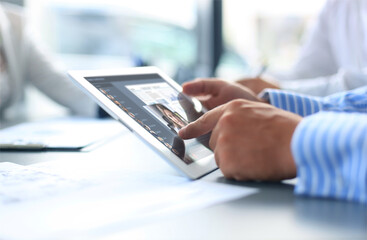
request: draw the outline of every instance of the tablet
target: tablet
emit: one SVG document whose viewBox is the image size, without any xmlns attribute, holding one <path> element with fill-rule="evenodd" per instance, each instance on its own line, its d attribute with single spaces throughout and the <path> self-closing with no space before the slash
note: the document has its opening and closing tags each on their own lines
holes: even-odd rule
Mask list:
<svg viewBox="0 0 367 240">
<path fill-rule="evenodd" d="M 197 179 L 217 169 L 213 153 L 208 146 L 209 134 L 200 137 L 196 139 L 184 140 L 179 137 L 177 133 L 179 129 L 201 116 L 206 111 L 198 100 L 189 97 L 183 94 L 181 86 L 157 68 L 155 67 L 138 67 L 134 68 L 115 70 L 70 71 L 69 74 L 76 84 L 99 104 L 104 110 L 138 136 L 155 150 L 169 163 L 186 176 L 192 179 Z"/>
</svg>

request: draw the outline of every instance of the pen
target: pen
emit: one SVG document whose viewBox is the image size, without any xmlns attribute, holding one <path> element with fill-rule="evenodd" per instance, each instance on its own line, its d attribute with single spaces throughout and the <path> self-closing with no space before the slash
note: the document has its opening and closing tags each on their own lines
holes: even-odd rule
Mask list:
<svg viewBox="0 0 367 240">
<path fill-rule="evenodd" d="M 259 71 L 255 76 L 255 78 L 260 78 L 266 71 L 268 67 L 268 65 L 264 63 L 263 65 L 262 63 L 260 70 Z"/>
</svg>

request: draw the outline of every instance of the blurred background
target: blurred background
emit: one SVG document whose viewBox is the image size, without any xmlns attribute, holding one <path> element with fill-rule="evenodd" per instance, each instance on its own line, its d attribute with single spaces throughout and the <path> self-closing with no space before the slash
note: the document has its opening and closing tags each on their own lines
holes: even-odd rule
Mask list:
<svg viewBox="0 0 367 240">
<path fill-rule="evenodd" d="M 117 68 L 133 66 L 156 65 L 180 83 L 199 77 L 214 76 L 229 80 L 256 74 L 265 62 L 269 65 L 270 70 L 283 70 L 289 68 L 295 60 L 305 32 L 317 15 L 326 0 L 305 0 L 301 1 L 283 0 L 272 1 L 268 0 L 187 0 L 183 1 L 159 0 L 44 0 L 4 1 L 0 2 L 9 2 L 24 6 L 34 37 L 52 56 L 64 70 L 83 69 Z M 57 114 L 63 111 L 61 107 L 54 105 L 34 89 L 29 89 L 29 98 L 41 104 L 43 110 L 38 114 Z"/>
</svg>

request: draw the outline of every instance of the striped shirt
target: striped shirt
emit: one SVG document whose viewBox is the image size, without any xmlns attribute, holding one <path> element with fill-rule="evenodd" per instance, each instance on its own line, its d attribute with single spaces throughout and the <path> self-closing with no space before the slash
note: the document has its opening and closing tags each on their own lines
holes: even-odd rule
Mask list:
<svg viewBox="0 0 367 240">
<path fill-rule="evenodd" d="M 301 195 L 335 198 L 355 201 L 367 203 L 367 87 L 364 87 L 350 91 L 336 94 L 324 98 L 307 96 L 279 90 L 266 89 L 263 93 L 263 98 L 268 99 L 271 104 L 281 109 L 293 112 L 305 117 L 297 127 L 293 136 L 291 145 L 292 151 L 297 167 L 298 182 L 295 188 L 295 193 Z"/>
</svg>

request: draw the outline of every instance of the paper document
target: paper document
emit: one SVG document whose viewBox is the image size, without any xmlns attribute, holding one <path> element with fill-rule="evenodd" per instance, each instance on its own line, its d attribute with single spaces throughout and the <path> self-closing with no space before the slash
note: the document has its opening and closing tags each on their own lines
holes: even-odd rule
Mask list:
<svg viewBox="0 0 367 240">
<path fill-rule="evenodd" d="M 96 177 L 92 175 L 88 180 L 85 173 L 78 179 L 69 175 L 65 175 L 45 172 L 45 168 L 27 167 L 9 163 L 0 163 L 0 239 L 76 239 L 80 238 L 87 239 L 138 226 L 145 223 L 153 222 L 172 215 L 205 207 L 222 202 L 231 200 L 255 193 L 256 189 L 202 181 L 191 181 L 184 177 L 126 170 L 109 171 L 105 176 L 100 175 Z"/>
<path fill-rule="evenodd" d="M 66 178 L 56 174 L 45 172 L 36 168 L 26 167 L 12 163 L 5 162 L 0 164 L 0 204 L 4 205 L 9 204 L 23 202 L 29 200 L 36 200 L 45 197 L 57 195 L 59 193 L 63 193 L 78 190 L 87 185 L 87 183 L 79 179 Z"/>
<path fill-rule="evenodd" d="M 25 123 L 1 130 L 0 131 L 0 149 L 35 149 L 33 150 L 50 149 L 77 150 L 90 145 L 109 138 L 122 132 L 128 130 L 115 120 L 103 120 L 84 118 L 63 118 L 61 119 L 49 120 L 37 122 Z"/>
</svg>

